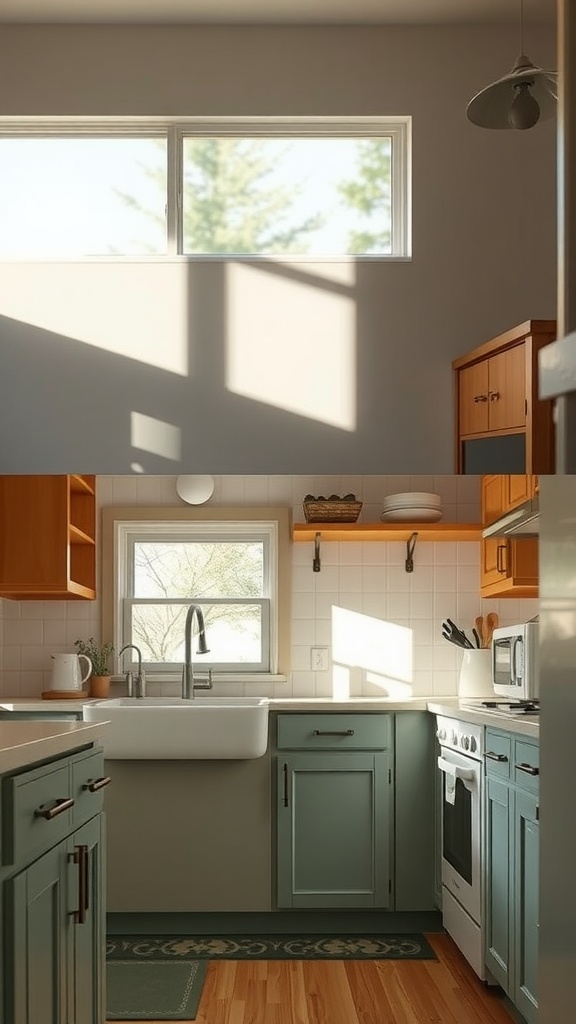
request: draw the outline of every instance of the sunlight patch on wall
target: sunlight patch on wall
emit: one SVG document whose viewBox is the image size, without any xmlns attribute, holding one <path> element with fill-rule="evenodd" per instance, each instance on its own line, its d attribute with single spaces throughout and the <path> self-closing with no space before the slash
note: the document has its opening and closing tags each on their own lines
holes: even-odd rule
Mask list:
<svg viewBox="0 0 576 1024">
<path fill-rule="evenodd" d="M 412 697 L 413 661 L 413 634 L 411 629 L 378 618 L 332 606 L 332 647 L 334 667 L 333 680 L 333 696 L 336 688 L 343 691 L 345 686 L 345 678 L 338 666 L 346 666 L 348 670 L 357 667 L 366 670 L 366 680 L 381 687 L 389 697 L 400 698 Z"/>
<path fill-rule="evenodd" d="M 131 447 L 178 462 L 181 458 L 181 432 L 179 428 L 163 421 L 135 412 L 131 412 Z"/>
<path fill-rule="evenodd" d="M 227 389 L 234 393 L 346 431 L 355 431 L 357 423 L 356 394 L 356 306 L 349 278 L 354 269 L 347 264 L 326 265 L 326 274 L 307 264 L 275 264 L 259 267 L 233 264 L 226 267 L 226 298 L 225 381 Z"/>
<path fill-rule="evenodd" d="M 3 263 L 0 269 L 2 288 L 0 299 L 0 314 L 61 337 L 180 375 L 189 374 L 188 337 L 188 300 L 187 267 L 173 263 L 123 262 L 88 261 L 73 263 Z M 54 343 L 56 357 L 58 338 L 46 337 L 46 343 Z"/>
</svg>

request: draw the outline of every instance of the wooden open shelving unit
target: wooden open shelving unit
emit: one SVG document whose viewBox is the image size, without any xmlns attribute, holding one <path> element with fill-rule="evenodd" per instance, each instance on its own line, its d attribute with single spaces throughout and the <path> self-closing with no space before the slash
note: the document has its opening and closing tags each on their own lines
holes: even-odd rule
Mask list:
<svg viewBox="0 0 576 1024">
<path fill-rule="evenodd" d="M 314 541 L 319 532 L 323 541 L 408 541 L 413 533 L 417 533 L 419 541 L 480 541 L 483 527 L 480 523 L 435 523 L 418 522 L 414 523 L 297 523 L 293 525 L 293 541 Z"/>
</svg>

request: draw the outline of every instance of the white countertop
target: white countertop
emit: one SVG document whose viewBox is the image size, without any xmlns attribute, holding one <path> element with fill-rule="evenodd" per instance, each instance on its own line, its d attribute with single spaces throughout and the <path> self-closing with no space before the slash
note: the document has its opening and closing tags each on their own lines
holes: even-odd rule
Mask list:
<svg viewBox="0 0 576 1024">
<path fill-rule="evenodd" d="M 99 742 L 107 727 L 105 723 L 85 723 L 81 721 L 60 722 L 24 721 L 13 721 L 0 721 L 0 773 L 8 772 L 70 751 L 92 743 Z"/>
<path fill-rule="evenodd" d="M 516 716 L 471 708 L 454 696 L 427 697 L 401 699 L 385 697 L 353 697 L 343 700 L 325 697 L 315 698 L 296 697 L 292 698 L 270 698 L 270 710 L 275 712 L 282 711 L 310 712 L 381 711 L 395 712 L 408 711 L 429 711 L 433 713 L 536 737 L 539 736 L 539 718 L 522 715 Z M 0 709 L 41 712 L 82 711 L 82 705 L 93 702 L 87 698 L 76 700 L 40 700 L 32 698 L 6 698 L 0 698 Z M 21 722 L 20 725 L 28 727 L 33 723 Z"/>
</svg>

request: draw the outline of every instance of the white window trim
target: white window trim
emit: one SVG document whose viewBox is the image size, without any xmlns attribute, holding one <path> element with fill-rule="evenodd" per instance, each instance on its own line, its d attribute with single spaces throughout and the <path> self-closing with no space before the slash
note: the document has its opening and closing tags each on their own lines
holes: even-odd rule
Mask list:
<svg viewBox="0 0 576 1024">
<path fill-rule="evenodd" d="M 270 659 L 271 672 L 243 671 L 237 667 L 231 667 L 230 671 L 218 671 L 213 674 L 214 681 L 262 682 L 287 680 L 290 639 L 290 510 L 286 508 L 222 508 L 207 510 L 197 508 L 145 507 L 111 507 L 102 508 L 102 638 L 114 644 L 117 662 L 117 676 L 122 672 L 117 653 L 122 645 L 122 620 L 128 587 L 125 547 L 128 536 L 132 533 L 182 536 L 190 533 L 190 526 L 195 522 L 202 525 L 202 531 L 215 537 L 227 528 L 237 536 L 241 534 L 267 533 L 270 541 L 270 577 L 277 580 L 276 600 L 271 602 Z M 180 678 L 178 666 L 172 670 L 148 672 L 149 681 L 176 683 Z"/>
<path fill-rule="evenodd" d="M 73 262 L 164 262 L 168 260 L 184 260 L 188 262 L 265 261 L 307 263 L 354 262 L 399 262 L 412 260 L 412 216 L 412 118 L 408 116 L 375 117 L 371 116 L 329 117 L 246 117 L 240 118 L 218 117 L 108 119 L 0 118 L 0 138 L 24 136 L 31 137 L 69 136 L 138 137 L 167 137 L 167 253 L 151 255 L 119 255 L 77 256 Z M 278 254 L 183 254 L 182 221 L 179 213 L 182 203 L 182 138 L 191 135 L 222 137 L 299 137 L 324 138 L 390 136 L 392 140 L 391 254 L 321 256 Z M 69 258 L 54 257 L 30 260 L 32 262 L 72 262 Z M 19 257 L 15 262 L 30 262 Z"/>
</svg>

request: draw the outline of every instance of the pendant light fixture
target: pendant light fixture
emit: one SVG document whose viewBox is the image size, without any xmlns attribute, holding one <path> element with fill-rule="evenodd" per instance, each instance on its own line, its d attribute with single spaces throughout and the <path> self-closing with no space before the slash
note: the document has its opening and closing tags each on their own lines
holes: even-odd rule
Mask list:
<svg viewBox="0 0 576 1024">
<path fill-rule="evenodd" d="M 548 119 L 555 115 L 557 95 L 557 72 L 546 71 L 533 64 L 524 52 L 523 29 L 523 0 L 520 0 L 520 53 L 512 70 L 506 75 L 477 93 L 469 103 L 466 112 L 468 119 L 473 123 L 481 127 L 493 129 L 516 129 L 525 130 L 532 127 L 540 120 Z"/>
</svg>

